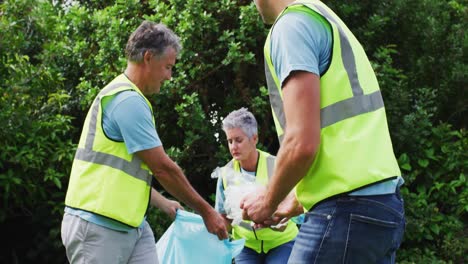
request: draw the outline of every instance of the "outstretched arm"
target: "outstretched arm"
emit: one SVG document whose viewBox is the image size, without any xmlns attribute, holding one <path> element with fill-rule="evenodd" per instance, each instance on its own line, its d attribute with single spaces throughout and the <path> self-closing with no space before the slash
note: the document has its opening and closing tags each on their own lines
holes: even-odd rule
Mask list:
<svg viewBox="0 0 468 264">
<path fill-rule="evenodd" d="M 151 205 L 161 210 L 168 215 L 173 219 L 174 219 L 176 215 L 176 211 L 179 209 L 184 210 L 184 209 L 180 204 L 179 202 L 172 200 L 170 200 L 165 197 L 152 187 L 151 194 Z"/>
<path fill-rule="evenodd" d="M 137 152 L 136 154 L 147 164 L 157 179 L 166 191 L 193 209 L 201 215 L 209 232 L 217 235 L 219 239 L 226 239 L 228 235 L 224 222 L 221 216 L 212 208 L 210 204 L 201 197 L 191 185 L 178 165 L 167 156 L 162 146 L 157 147 Z"/>
</svg>

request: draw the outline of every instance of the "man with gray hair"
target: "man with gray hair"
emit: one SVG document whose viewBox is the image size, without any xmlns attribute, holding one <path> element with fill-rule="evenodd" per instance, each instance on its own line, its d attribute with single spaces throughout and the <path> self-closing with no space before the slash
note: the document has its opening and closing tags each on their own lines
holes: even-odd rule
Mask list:
<svg viewBox="0 0 468 264">
<path fill-rule="evenodd" d="M 65 203 L 66 207 L 62 223 L 62 239 L 69 263 L 158 263 L 153 232 L 145 219 L 150 204 L 158 207 L 174 218 L 177 209 L 183 209 L 178 202 L 168 200 L 151 187 L 153 176 L 171 194 L 192 208 L 202 216 L 208 231 L 223 239 L 229 237 L 222 218 L 192 187 L 179 166 L 167 156 L 156 131 L 152 106 L 145 96 L 159 92 L 162 84 L 171 78 L 172 70 L 181 47 L 179 39 L 172 31 L 162 24 L 145 21 L 131 34 L 126 47 L 127 67 L 123 74 L 119 75 L 100 91 L 88 112 L 73 163 Z"/>
<path fill-rule="evenodd" d="M 222 128 L 225 132 L 230 153 L 233 159 L 224 166 L 235 171 L 254 176 L 256 182 L 260 185 L 266 185 L 273 172 L 275 160 L 275 156 L 271 155 L 256 148 L 258 141 L 257 122 L 254 115 L 245 108 L 241 108 L 233 111 L 225 117 L 222 123 Z M 258 229 L 252 225 L 250 221 L 244 221 L 237 225 L 232 225 L 232 235 L 234 239 L 245 239 L 245 246 L 241 253 L 235 257 L 235 264 L 266 263 L 286 263 L 288 259 L 298 231 L 296 224 L 289 219 L 285 218 L 280 226 L 264 226 Z M 228 175 L 221 175 L 218 179 L 216 197 L 216 202 L 215 209 L 222 215 L 226 222 L 226 227 L 231 228 L 232 219 L 227 218 L 227 211 L 225 207 L 225 190 L 230 187 L 232 183 L 226 179 Z M 297 214 L 302 213 L 302 206 L 297 210 Z"/>
</svg>

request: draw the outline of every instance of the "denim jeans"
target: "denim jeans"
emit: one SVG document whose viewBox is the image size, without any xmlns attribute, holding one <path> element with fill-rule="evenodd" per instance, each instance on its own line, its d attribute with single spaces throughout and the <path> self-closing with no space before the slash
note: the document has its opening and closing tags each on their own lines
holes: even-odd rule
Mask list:
<svg viewBox="0 0 468 264">
<path fill-rule="evenodd" d="M 259 253 L 247 247 L 244 247 L 240 254 L 235 257 L 235 264 L 286 264 L 294 244 L 294 240 L 289 242 L 288 242 L 270 250 L 266 253 Z"/>
<path fill-rule="evenodd" d="M 403 237 L 405 227 L 404 204 L 399 192 L 394 194 L 367 196 L 344 196 L 325 201 L 306 214 L 305 221 L 301 227 L 288 262 L 289 264 L 312 263 L 354 263 L 358 264 L 375 263 L 382 264 L 395 263 L 396 252 L 399 247 Z"/>
</svg>

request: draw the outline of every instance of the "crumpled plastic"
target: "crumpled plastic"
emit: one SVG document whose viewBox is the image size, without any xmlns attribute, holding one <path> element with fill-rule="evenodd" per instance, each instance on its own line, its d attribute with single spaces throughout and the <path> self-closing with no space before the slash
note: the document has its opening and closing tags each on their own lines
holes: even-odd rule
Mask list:
<svg viewBox="0 0 468 264">
<path fill-rule="evenodd" d="M 219 240 L 217 236 L 208 232 L 204 224 L 202 217 L 196 214 L 182 210 L 178 210 L 176 216 L 175 220 L 157 242 L 156 247 L 159 263 L 164 264 L 185 264 L 192 263 L 215 264 L 231 264 L 233 258 L 239 254 L 243 248 L 245 243 L 245 239 L 241 239 L 230 241 L 229 239 Z"/>
<path fill-rule="evenodd" d="M 263 186 L 256 182 L 255 177 L 251 175 L 238 172 L 231 168 L 227 167 L 217 167 L 210 176 L 213 178 L 218 178 L 223 176 L 228 183 L 227 187 L 224 191 L 225 199 L 224 204 L 224 208 L 226 212 L 226 217 L 233 220 L 232 221 L 231 225 L 239 225 L 242 221 L 242 210 L 240 207 L 240 203 L 243 197 L 248 194 L 256 191 Z"/>
</svg>

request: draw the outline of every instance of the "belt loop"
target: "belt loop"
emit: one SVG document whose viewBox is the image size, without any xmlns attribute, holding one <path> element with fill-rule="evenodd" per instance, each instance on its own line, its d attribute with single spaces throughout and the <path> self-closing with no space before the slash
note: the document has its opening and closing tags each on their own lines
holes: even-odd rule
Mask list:
<svg viewBox="0 0 468 264">
<path fill-rule="evenodd" d="M 395 193 L 398 198 L 398 199 L 402 199 L 401 193 L 400 190 L 400 186 L 397 186 L 395 192 Z"/>
</svg>

